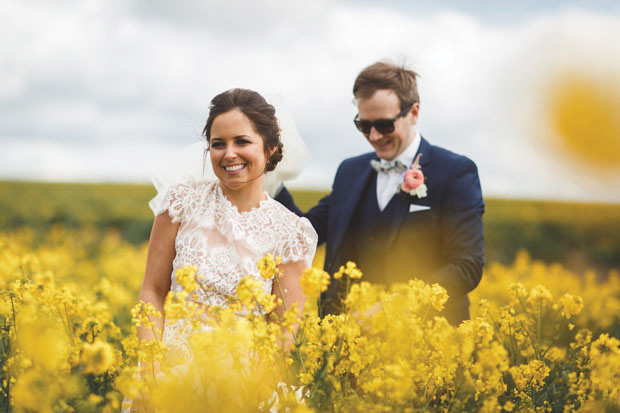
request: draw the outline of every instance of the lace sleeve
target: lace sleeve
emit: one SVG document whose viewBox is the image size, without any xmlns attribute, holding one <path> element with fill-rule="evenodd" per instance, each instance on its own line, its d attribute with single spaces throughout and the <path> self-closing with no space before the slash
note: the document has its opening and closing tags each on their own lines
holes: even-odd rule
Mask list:
<svg viewBox="0 0 620 413">
<path fill-rule="evenodd" d="M 298 218 L 295 230 L 290 232 L 290 235 L 284 239 L 279 249 L 282 263 L 303 261 L 306 267 L 311 267 L 316 250 L 318 238 L 317 234 L 307 218 Z"/>
<path fill-rule="evenodd" d="M 174 223 L 182 221 L 184 214 L 184 207 L 187 202 L 190 195 L 191 183 L 188 179 L 186 179 L 170 186 L 164 194 L 159 203 L 153 210 L 155 217 L 167 211 Z"/>
</svg>

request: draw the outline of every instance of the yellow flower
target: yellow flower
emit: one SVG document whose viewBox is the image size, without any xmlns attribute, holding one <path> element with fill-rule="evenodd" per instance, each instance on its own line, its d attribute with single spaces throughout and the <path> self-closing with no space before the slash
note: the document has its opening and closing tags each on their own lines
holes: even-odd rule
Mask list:
<svg viewBox="0 0 620 413">
<path fill-rule="evenodd" d="M 87 374 L 103 374 L 109 369 L 114 361 L 114 355 L 112 347 L 109 343 L 99 340 L 97 340 L 92 344 L 85 343 L 82 354 L 82 361 L 85 366 L 83 373 Z"/>
<path fill-rule="evenodd" d="M 347 261 L 345 272 L 350 278 L 355 279 L 359 279 L 363 276 L 361 271 L 354 262 L 350 261 L 348 263 Z"/>
<path fill-rule="evenodd" d="M 152 328 L 153 325 L 150 319 L 150 316 L 161 318 L 162 316 L 160 312 L 156 310 L 153 304 L 141 301 L 139 301 L 137 305 L 131 310 L 132 319 L 132 323 L 137 327 L 143 326 L 146 328 Z"/>
<path fill-rule="evenodd" d="M 438 284 L 435 283 L 430 286 L 431 291 L 430 298 L 430 303 L 433 308 L 438 311 L 441 311 L 448 299 L 448 296 L 446 290 Z"/>
<path fill-rule="evenodd" d="M 379 301 L 380 303 L 379 294 L 381 287 L 364 281 L 359 283 L 354 284 L 345 300 L 345 304 L 347 309 L 352 312 L 358 317 L 370 317 L 380 309 Z"/>
<path fill-rule="evenodd" d="M 548 289 L 541 285 L 536 285 L 530 292 L 528 299 L 528 303 L 534 307 L 536 307 L 539 305 L 543 305 L 551 301 L 553 297 L 552 296 Z"/>
<path fill-rule="evenodd" d="M 194 320 L 199 318 L 204 311 L 204 307 L 199 305 L 196 301 L 187 298 L 190 293 L 186 290 L 182 290 L 178 292 L 169 291 L 166 297 L 164 305 L 164 310 L 167 319 L 180 320 L 185 319 Z"/>
<path fill-rule="evenodd" d="M 354 262 L 348 261 L 345 266 L 340 266 L 339 270 L 334 274 L 333 279 L 339 279 L 344 275 L 348 275 L 350 279 L 360 279 L 363 275 L 361 271 Z"/>
<path fill-rule="evenodd" d="M 138 359 L 139 361 L 149 363 L 158 362 L 162 361 L 167 350 L 166 346 L 160 341 L 154 340 L 144 340 L 139 344 Z"/>
<path fill-rule="evenodd" d="M 246 276 L 238 284 L 236 292 L 240 302 L 249 310 L 253 310 L 258 305 L 256 298 L 258 292 L 262 290 L 262 286 L 261 282 L 250 276 Z"/>
<path fill-rule="evenodd" d="M 131 399 L 134 399 L 138 397 L 141 389 L 144 385 L 144 382 L 139 380 L 139 367 L 135 366 L 131 366 L 126 368 L 122 370 L 118 376 L 116 377 L 115 384 L 117 388 L 122 394 Z"/>
<path fill-rule="evenodd" d="M 574 315 L 578 315 L 583 308 L 583 302 L 582 298 L 578 296 L 574 296 L 570 293 L 566 293 L 561 297 L 553 307 L 555 309 L 559 309 L 562 316 L 568 319 Z"/>
<path fill-rule="evenodd" d="M 300 283 L 303 291 L 306 296 L 314 297 L 318 297 L 320 293 L 326 291 L 330 283 L 330 278 L 329 274 L 324 271 L 314 267 L 304 269 L 302 276 L 300 278 Z"/>
<path fill-rule="evenodd" d="M 620 348 L 619 350 L 620 341 L 614 337 L 610 337 L 609 334 L 601 334 L 597 340 L 592 343 L 591 350 L 590 354 L 592 359 L 598 359 L 599 357 L 612 355 L 615 356 L 620 356 Z"/>
<path fill-rule="evenodd" d="M 295 324 L 299 323 L 299 311 L 297 303 L 293 303 L 292 307 L 285 312 L 282 319 L 281 324 L 284 329 L 290 332 L 294 331 Z"/>
<path fill-rule="evenodd" d="M 79 336 L 83 336 L 83 339 L 89 342 L 94 341 L 97 337 L 101 335 L 102 331 L 102 327 L 100 322 L 94 317 L 87 317 L 83 322 L 78 334 Z"/>
<path fill-rule="evenodd" d="M 176 270 L 175 274 L 177 283 L 183 287 L 185 291 L 190 292 L 196 291 L 200 287 L 196 279 L 197 267 L 192 265 L 193 266 L 185 266 Z"/>
<path fill-rule="evenodd" d="M 591 372 L 591 379 L 592 387 L 616 405 L 620 404 L 620 341 L 617 339 L 606 334 L 602 334 L 599 338 L 592 343 L 590 354 L 591 357 L 589 365 Z"/>
<path fill-rule="evenodd" d="M 499 395 L 506 391 L 506 385 L 503 379 L 503 373 L 508 370 L 508 354 L 505 348 L 497 342 L 493 341 L 482 348 L 479 352 L 476 360 L 471 367 L 470 373 L 475 380 L 476 397 L 482 394 L 491 394 Z"/>
<path fill-rule="evenodd" d="M 281 271 L 277 268 L 281 261 L 281 257 L 273 257 L 271 253 L 269 253 L 261 259 L 257 264 L 259 270 L 260 276 L 266 279 L 270 279 L 277 275 L 281 275 Z"/>
<path fill-rule="evenodd" d="M 566 356 L 566 348 L 564 348 L 554 347 L 556 346 L 552 347 L 547 351 L 546 358 L 552 362 L 557 363 L 561 363 L 564 359 Z"/>
<path fill-rule="evenodd" d="M 121 343 L 126 355 L 130 357 L 134 357 L 137 355 L 137 351 L 139 344 L 137 336 L 134 334 L 135 335 L 131 335 L 124 338 Z"/>
<path fill-rule="evenodd" d="M 104 398 L 98 395 L 94 394 L 90 394 L 88 397 L 88 403 L 94 405 L 96 405 L 100 403 L 104 400 Z"/>
<path fill-rule="evenodd" d="M 25 411 L 48 412 L 53 412 L 52 405 L 57 396 L 60 391 L 58 387 L 58 382 L 47 376 L 43 372 L 33 369 L 20 376 L 15 386 L 11 391 L 14 405 L 18 411 L 27 410 Z"/>
<path fill-rule="evenodd" d="M 527 297 L 527 291 L 525 287 L 522 283 L 518 282 L 516 283 L 512 283 L 509 288 L 511 298 L 516 302 L 519 302 L 520 299 Z"/>
<path fill-rule="evenodd" d="M 37 319 L 34 315 L 27 318 L 29 322 L 18 325 L 19 332 L 18 337 L 18 343 L 25 356 L 29 357 L 35 364 L 50 372 L 57 368 L 65 356 L 65 354 L 69 349 L 69 343 L 67 335 L 60 325 L 55 325 L 49 317 L 44 317 Z"/>
<path fill-rule="evenodd" d="M 530 363 L 512 367 L 508 370 L 512 376 L 516 386 L 521 391 L 526 391 L 531 386 L 534 390 L 538 390 L 544 385 L 544 380 L 550 372 L 550 368 L 542 361 L 534 359 L 529 362 Z"/>
<path fill-rule="evenodd" d="M 500 411 L 497 398 L 493 397 L 490 398 L 485 400 L 484 400 L 481 407 L 480 412 L 483 413 L 489 413 L 496 412 Z"/>
<path fill-rule="evenodd" d="M 476 319 L 463 321 L 458 327 L 458 331 L 466 337 L 468 344 L 474 344 L 480 347 L 486 347 L 490 343 L 494 336 L 493 327 L 486 320 L 477 317 Z"/>
</svg>

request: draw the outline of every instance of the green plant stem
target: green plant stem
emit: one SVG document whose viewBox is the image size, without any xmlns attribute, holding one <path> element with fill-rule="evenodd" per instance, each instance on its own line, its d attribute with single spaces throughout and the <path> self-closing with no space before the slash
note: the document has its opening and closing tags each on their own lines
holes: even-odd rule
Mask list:
<svg viewBox="0 0 620 413">
<path fill-rule="evenodd" d="M 539 301 L 537 319 L 537 342 L 539 346 L 541 343 L 542 323 L 541 317 L 542 309 L 542 301 Z"/>
<path fill-rule="evenodd" d="M 424 408 L 425 410 L 432 401 L 431 397 L 430 399 L 427 392 L 428 390 L 428 386 L 430 382 L 434 376 L 434 374 L 431 374 L 426 382 L 424 389 L 424 397 L 426 400 L 425 405 L 424 403 Z"/>
<path fill-rule="evenodd" d="M 450 411 L 452 411 L 452 407 L 453 405 L 461 385 L 461 381 L 459 379 L 456 383 L 454 391 L 451 396 L 450 399 L 448 406 L 446 410 L 449 412 Z"/>
<path fill-rule="evenodd" d="M 279 290 L 282 297 L 283 304 L 286 312 L 287 310 L 288 312 L 288 307 L 286 301 L 283 290 L 282 290 L 278 275 L 277 275 L 274 277 Z"/>
<path fill-rule="evenodd" d="M 153 378 L 153 380 L 158 388 L 159 386 L 159 385 L 156 378 L 154 366 L 154 360 L 152 360 L 151 363 L 151 370 Z"/>
<path fill-rule="evenodd" d="M 17 338 L 16 318 L 16 314 L 12 295 L 10 295 L 11 305 L 12 309 L 13 325 L 16 337 Z"/>
<path fill-rule="evenodd" d="M 159 340 L 156 333 L 155 329 L 154 324 L 150 317 L 146 312 L 144 309 L 143 305 L 141 308 L 141 310 L 142 314 L 146 316 L 148 318 L 151 325 L 150 330 L 151 330 L 156 341 L 159 343 Z"/>
<path fill-rule="evenodd" d="M 303 327 L 301 329 L 301 333 L 297 334 L 297 333 L 294 334 L 295 346 L 297 354 L 298 357 L 304 373 L 307 373 L 307 369 L 303 360 L 300 349 L 302 342 L 303 339 L 305 335 L 304 332 L 305 331 Z M 304 325 L 306 324 L 306 320 L 304 320 Z"/>
<path fill-rule="evenodd" d="M 204 286 L 200 280 L 196 279 L 197 282 L 201 290 L 203 291 L 204 295 L 208 302 L 207 306 L 212 306 L 213 304 L 209 296 L 209 292 L 205 286 Z"/>
<path fill-rule="evenodd" d="M 511 322 L 509 329 L 510 329 L 509 334 L 510 344 L 513 360 L 515 364 L 519 364 L 519 360 L 517 360 L 517 356 L 516 353 L 517 351 L 515 347 L 516 345 L 513 335 L 513 325 Z"/>
<path fill-rule="evenodd" d="M 540 354 L 536 345 L 536 343 L 533 338 L 529 331 L 527 329 L 523 324 L 524 323 L 520 322 L 521 327 L 527 336 L 534 351 L 537 359 L 540 360 Z"/>
<path fill-rule="evenodd" d="M 62 320 L 63 318 L 63 322 L 64 324 L 64 319 L 66 319 L 66 325 L 67 333 L 70 338 L 72 345 L 75 345 L 73 330 L 71 326 L 66 305 L 66 304 L 63 300 L 64 318 L 62 316 L 62 312 L 61 315 Z"/>
</svg>

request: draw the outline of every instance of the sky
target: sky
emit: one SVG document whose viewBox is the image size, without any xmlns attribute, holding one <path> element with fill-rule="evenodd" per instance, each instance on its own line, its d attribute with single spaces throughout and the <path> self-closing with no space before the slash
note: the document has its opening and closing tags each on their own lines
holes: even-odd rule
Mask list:
<svg viewBox="0 0 620 413">
<path fill-rule="evenodd" d="M 351 90 L 359 70 L 378 60 L 389 59 L 418 71 L 421 108 L 418 130 L 431 143 L 470 157 L 478 165 L 484 196 L 495 197 L 620 202 L 620 167 L 596 168 L 567 151 L 549 130 L 546 106 L 548 85 L 565 71 L 577 71 L 588 77 L 610 79 L 608 91 L 620 86 L 620 47 L 614 39 L 620 39 L 620 4 L 616 1 L 548 1 L 524 0 L 516 2 L 442 0 L 435 2 L 410 1 L 332 0 L 299 1 L 283 0 L 126 0 L 4 0 L 0 8 L 0 179 L 111 182 L 147 182 L 177 150 L 199 141 L 211 97 L 232 87 L 251 88 L 284 103 L 310 153 L 300 176 L 286 184 L 291 187 L 329 189 L 339 162 L 372 149 L 351 122 L 356 112 Z"/>
</svg>

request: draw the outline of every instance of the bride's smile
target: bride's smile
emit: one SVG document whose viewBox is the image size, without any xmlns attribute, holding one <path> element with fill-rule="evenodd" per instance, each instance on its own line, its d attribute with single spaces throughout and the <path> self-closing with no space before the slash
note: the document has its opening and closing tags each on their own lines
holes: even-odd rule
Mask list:
<svg viewBox="0 0 620 413">
<path fill-rule="evenodd" d="M 238 173 L 241 169 L 245 168 L 245 164 L 237 164 L 233 165 L 228 165 L 224 166 L 224 169 L 230 174 L 234 174 Z"/>
</svg>

